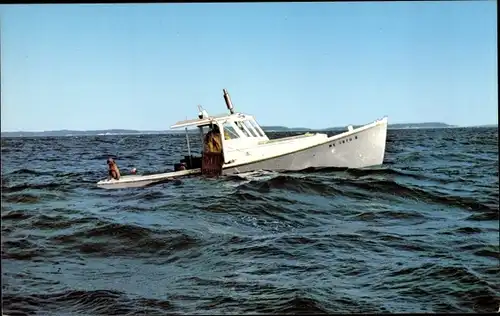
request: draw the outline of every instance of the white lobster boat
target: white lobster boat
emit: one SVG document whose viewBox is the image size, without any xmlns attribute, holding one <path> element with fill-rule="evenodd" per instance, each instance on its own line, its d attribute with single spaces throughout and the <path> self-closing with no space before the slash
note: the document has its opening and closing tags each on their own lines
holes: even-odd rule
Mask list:
<svg viewBox="0 0 500 316">
<path fill-rule="evenodd" d="M 224 98 L 230 114 L 215 116 L 211 116 L 200 107 L 199 118 L 178 122 L 171 127 L 172 129 L 194 127 L 199 128 L 202 145 L 205 129 L 214 125 L 218 126 L 221 134 L 230 137 L 221 137 L 222 151 L 217 168 L 219 175 L 235 174 L 258 170 L 277 171 L 297 171 L 309 168 L 337 167 L 342 168 L 361 168 L 379 165 L 383 163 L 385 151 L 387 130 L 387 116 L 381 119 L 355 129 L 350 126 L 345 132 L 329 137 L 323 133 L 306 133 L 301 135 L 270 140 L 252 115 L 234 112 L 229 93 L 224 89 Z M 210 170 L 213 176 L 214 160 L 207 159 L 208 154 L 202 152 L 200 156 L 191 155 L 189 144 L 189 138 L 187 138 L 189 154 L 174 167 L 175 171 L 165 173 L 148 175 L 126 175 L 117 180 L 102 180 L 97 183 L 99 187 L 109 189 L 141 187 L 185 176 L 207 174 L 206 170 Z"/>
</svg>

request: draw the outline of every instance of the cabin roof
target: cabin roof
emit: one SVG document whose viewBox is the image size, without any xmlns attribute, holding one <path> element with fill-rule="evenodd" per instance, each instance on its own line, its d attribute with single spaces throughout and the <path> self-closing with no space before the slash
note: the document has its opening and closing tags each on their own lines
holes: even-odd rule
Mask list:
<svg viewBox="0 0 500 316">
<path fill-rule="evenodd" d="M 251 119 L 252 116 L 241 113 L 236 113 L 232 114 L 225 114 L 213 116 L 209 116 L 209 117 L 201 119 L 197 118 L 197 119 L 186 120 L 180 121 L 169 127 L 173 129 L 184 127 L 200 126 L 209 125 L 210 123 L 215 121 L 218 122 L 229 120 L 233 120 L 237 121 L 243 119 Z"/>
</svg>

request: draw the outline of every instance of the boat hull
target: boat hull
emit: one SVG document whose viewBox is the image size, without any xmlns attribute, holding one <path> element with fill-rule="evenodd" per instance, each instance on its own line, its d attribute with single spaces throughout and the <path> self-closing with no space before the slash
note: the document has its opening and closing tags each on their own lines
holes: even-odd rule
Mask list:
<svg viewBox="0 0 500 316">
<path fill-rule="evenodd" d="M 387 132 L 387 119 L 379 120 L 371 126 L 368 126 L 364 129 L 359 129 L 337 135 L 327 138 L 325 142 L 304 149 L 274 157 L 233 167 L 229 166 L 225 166 L 222 174 L 229 175 L 257 170 L 280 171 L 295 171 L 302 170 L 313 167 L 314 168 L 336 167 L 343 168 L 361 168 L 379 165 L 383 163 L 385 151 Z"/>
<path fill-rule="evenodd" d="M 98 187 L 106 189 L 115 189 L 134 188 L 143 187 L 151 185 L 169 181 L 178 178 L 193 175 L 201 174 L 201 169 L 197 169 L 187 170 L 170 172 L 158 174 L 146 175 L 129 175 L 123 176 L 118 180 L 113 179 L 107 180 L 107 179 L 99 181 L 97 184 Z"/>
<path fill-rule="evenodd" d="M 384 159 L 387 133 L 387 119 L 385 118 L 371 124 L 327 138 L 322 142 L 281 155 L 245 163 L 224 164 L 222 175 L 230 175 L 258 170 L 279 171 L 297 171 L 312 168 L 336 167 L 343 168 L 360 168 L 381 165 Z M 118 189 L 143 187 L 187 176 L 201 174 L 201 168 L 149 175 L 136 175 L 124 176 L 119 180 L 102 180 L 97 183 L 97 187 L 108 189 Z"/>
</svg>

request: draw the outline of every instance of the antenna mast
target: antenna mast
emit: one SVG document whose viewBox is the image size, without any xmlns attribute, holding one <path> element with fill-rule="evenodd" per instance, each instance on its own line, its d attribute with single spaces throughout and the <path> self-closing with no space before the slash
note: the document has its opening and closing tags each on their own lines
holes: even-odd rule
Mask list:
<svg viewBox="0 0 500 316">
<path fill-rule="evenodd" d="M 224 97 L 226 105 L 231 114 L 234 114 L 234 109 L 229 94 L 226 89 L 223 89 Z"/>
</svg>

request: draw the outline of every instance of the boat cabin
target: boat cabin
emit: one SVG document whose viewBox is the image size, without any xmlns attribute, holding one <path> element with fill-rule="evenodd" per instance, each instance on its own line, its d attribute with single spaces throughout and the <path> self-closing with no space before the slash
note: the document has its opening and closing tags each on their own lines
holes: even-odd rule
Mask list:
<svg viewBox="0 0 500 316">
<path fill-rule="evenodd" d="M 187 120 L 178 122 L 170 127 L 173 129 L 182 128 L 195 127 L 199 128 L 201 144 L 205 144 L 205 137 L 214 125 L 217 126 L 220 132 L 221 154 L 221 164 L 228 163 L 233 159 L 231 153 L 240 149 L 252 147 L 269 140 L 267 136 L 260 126 L 256 121 L 253 116 L 240 113 L 232 113 L 228 115 L 210 116 L 204 111 L 200 111 L 199 119 Z M 202 157 L 197 157 L 193 156 L 190 151 L 189 136 L 187 136 L 188 152 L 188 156 L 184 157 L 180 164 L 176 164 L 175 169 L 178 170 L 201 168 L 203 157 L 211 154 L 202 150 Z"/>
</svg>

